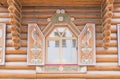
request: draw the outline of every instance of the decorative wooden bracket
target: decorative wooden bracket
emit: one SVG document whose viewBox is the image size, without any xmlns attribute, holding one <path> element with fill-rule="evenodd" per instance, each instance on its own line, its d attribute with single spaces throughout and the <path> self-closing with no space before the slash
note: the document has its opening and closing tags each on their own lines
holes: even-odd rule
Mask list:
<svg viewBox="0 0 120 80">
<path fill-rule="evenodd" d="M 13 43 L 13 47 L 14 45 L 15 49 L 19 49 L 21 45 L 20 40 L 21 42 L 20 32 L 22 31 L 20 30 L 21 24 L 21 17 L 22 19 L 21 12 L 22 6 L 19 0 L 7 0 L 8 5 L 9 7 L 8 6 L 10 20 L 11 27 L 11 31 Z"/>
<path fill-rule="evenodd" d="M 102 28 L 103 34 L 103 47 L 107 49 L 109 47 L 111 38 L 110 36 L 111 32 L 111 25 L 113 13 L 113 6 L 114 0 L 103 0 L 102 7 L 102 11 L 101 9 L 102 13 L 102 16 L 101 14 L 102 18 L 102 22 L 103 30 Z"/>
</svg>

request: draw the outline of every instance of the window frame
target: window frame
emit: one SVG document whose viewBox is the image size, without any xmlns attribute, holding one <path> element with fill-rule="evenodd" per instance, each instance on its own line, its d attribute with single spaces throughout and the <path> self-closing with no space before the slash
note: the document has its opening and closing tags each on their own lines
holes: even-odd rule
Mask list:
<svg viewBox="0 0 120 80">
<path fill-rule="evenodd" d="M 68 26 L 64 25 L 62 26 L 61 24 L 60 26 L 58 25 L 54 27 L 50 32 L 48 36 L 46 36 L 46 45 L 45 49 L 46 53 L 45 58 L 45 64 L 48 65 L 56 65 L 54 64 L 61 65 L 70 65 L 68 64 L 72 65 L 75 64 L 73 65 L 78 65 L 78 48 L 77 50 L 78 42 L 78 37 L 76 37 L 74 33 L 70 30 Z M 60 57 L 59 55 L 60 60 L 63 60 L 61 58 L 62 54 L 61 56 L 62 52 L 61 54 L 62 50 L 61 49 L 63 48 L 62 44 L 62 40 L 65 40 L 63 39 L 67 40 L 71 40 L 75 39 L 76 41 L 76 63 L 62 63 L 62 61 L 59 62 L 61 63 L 56 63 L 52 62 L 54 63 L 49 63 L 48 60 L 48 41 L 53 40 L 59 40 L 59 46 L 60 50 L 59 48 L 59 53 Z M 61 37 L 63 36 L 57 37 L 49 38 L 49 36 L 52 32 L 53 31 L 57 28 L 62 28 L 60 27 L 65 28 L 64 33 L 63 31 L 64 34 L 61 35 L 64 35 L 65 33 L 65 32 L 67 28 L 74 37 L 69 38 L 71 37 L 64 37 L 66 36 Z M 58 33 L 59 35 L 59 32 Z M 60 46 L 61 46 L 62 47 L 60 47 Z"/>
</svg>

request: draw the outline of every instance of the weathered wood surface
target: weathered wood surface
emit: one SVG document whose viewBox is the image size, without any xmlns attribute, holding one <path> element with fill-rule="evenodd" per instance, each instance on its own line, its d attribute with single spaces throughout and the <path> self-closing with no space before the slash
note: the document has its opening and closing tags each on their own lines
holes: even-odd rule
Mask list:
<svg viewBox="0 0 120 80">
<path fill-rule="evenodd" d="M 111 29 L 112 19 L 113 13 L 113 9 L 114 5 L 113 7 L 114 0 L 104 0 L 102 6 L 101 5 L 102 8 L 101 10 L 102 18 L 103 23 L 102 21 L 103 31 L 103 37 L 104 35 L 103 42 L 103 46 L 106 50 L 110 45 L 111 37 L 110 38 L 111 31 L 110 27 Z M 108 24 L 109 24 L 109 25 L 108 26 Z"/>
<path fill-rule="evenodd" d="M 117 58 L 113 58 L 115 57 L 111 58 L 96 58 L 97 62 L 117 62 L 118 61 Z M 28 60 L 25 58 L 6 58 L 6 62 L 26 62 Z"/>
<path fill-rule="evenodd" d="M 10 19 L 9 22 L 11 25 L 11 29 L 12 39 L 13 43 L 11 44 L 16 48 L 14 49 L 19 49 L 21 45 L 20 39 L 21 41 L 20 37 L 21 39 L 20 34 L 21 30 L 20 32 L 21 26 L 21 16 L 22 18 L 21 14 L 21 10 L 22 6 L 18 0 L 7 0 L 8 6 L 9 15 Z"/>
<path fill-rule="evenodd" d="M 21 0 L 20 1 L 23 6 L 75 6 L 88 5 L 100 5 L 101 4 L 101 0 L 63 0 L 65 1 L 57 0 L 48 0 L 50 1 L 46 0 L 28 0 L 30 1 L 26 0 Z M 6 0 L 0 0 L 1 2 L 1 6 L 6 6 L 7 4 Z M 18 1 L 20 0 L 18 0 L 17 2 L 16 0 L 17 5 L 19 2 Z M 12 1 L 14 0 L 9 0 Z M 15 1 L 14 3 L 15 5 Z M 19 5 L 20 7 L 20 4 Z"/>
</svg>

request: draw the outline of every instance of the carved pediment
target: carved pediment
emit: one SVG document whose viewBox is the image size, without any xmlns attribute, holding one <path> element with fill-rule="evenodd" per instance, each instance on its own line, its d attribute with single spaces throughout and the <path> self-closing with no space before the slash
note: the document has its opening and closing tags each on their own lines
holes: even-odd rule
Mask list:
<svg viewBox="0 0 120 80">
<path fill-rule="evenodd" d="M 80 32 L 79 30 L 73 22 L 74 20 L 74 18 L 69 16 L 66 12 L 65 14 L 65 10 L 61 9 L 62 10 L 57 9 L 59 10 L 56 10 L 56 12 L 52 17 L 47 19 L 47 20 L 49 23 L 45 28 L 43 31 L 43 34 L 46 36 L 53 30 L 55 26 L 68 26 L 75 35 L 77 36 L 81 33 Z"/>
</svg>

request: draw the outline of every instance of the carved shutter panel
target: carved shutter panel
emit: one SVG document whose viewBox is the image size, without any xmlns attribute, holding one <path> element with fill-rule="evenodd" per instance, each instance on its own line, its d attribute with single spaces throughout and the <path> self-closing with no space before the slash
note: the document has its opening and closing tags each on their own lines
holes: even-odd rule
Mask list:
<svg viewBox="0 0 120 80">
<path fill-rule="evenodd" d="M 95 38 L 95 24 L 89 24 L 91 23 L 87 24 L 86 25 L 80 34 L 78 38 L 78 44 L 79 42 L 78 48 L 79 46 L 78 52 L 79 56 L 78 54 L 78 64 L 81 65 L 95 65 L 96 63 L 96 53 Z"/>
<path fill-rule="evenodd" d="M 28 65 L 44 65 L 44 61 L 45 49 L 44 51 L 45 47 L 45 38 L 39 27 L 38 28 L 37 24 L 28 24 L 28 42 L 27 57 L 27 61 Z"/>
<path fill-rule="evenodd" d="M 4 24 L 0 23 L 0 65 L 4 65 L 5 61 L 5 44 L 6 32 L 6 24 Z"/>
<path fill-rule="evenodd" d="M 117 25 L 117 30 L 118 42 L 118 65 L 120 65 L 120 24 Z"/>
</svg>

